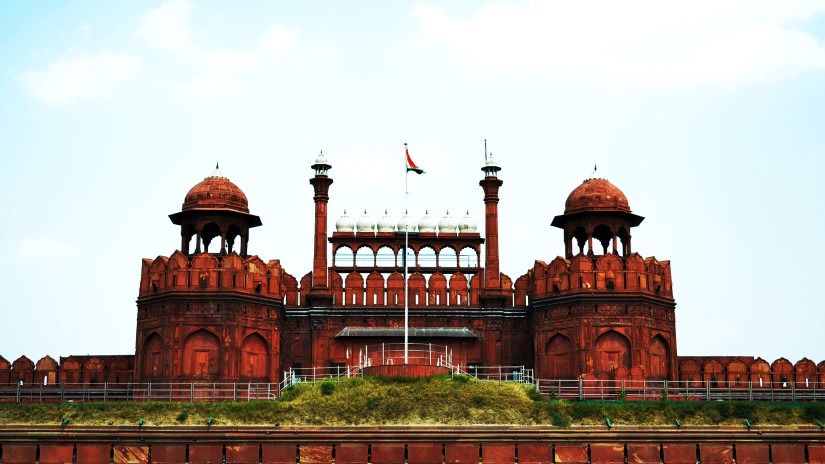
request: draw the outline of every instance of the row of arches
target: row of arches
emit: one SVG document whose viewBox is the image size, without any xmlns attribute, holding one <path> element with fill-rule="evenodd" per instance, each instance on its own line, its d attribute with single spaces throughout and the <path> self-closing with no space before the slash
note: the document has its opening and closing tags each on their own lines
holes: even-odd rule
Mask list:
<svg viewBox="0 0 825 464">
<path fill-rule="evenodd" d="M 701 385 L 708 381 L 713 386 L 745 387 L 750 382 L 753 387 L 774 388 L 820 388 L 825 382 L 825 360 L 817 365 L 811 360 L 804 358 L 794 364 L 784 358 L 777 359 L 772 364 L 761 358 L 753 360 L 738 358 L 729 359 L 694 357 L 681 360 L 679 368 L 680 374 L 680 380 L 692 382 L 696 385 Z"/>
<path fill-rule="evenodd" d="M 594 248 L 594 238 L 601 247 L 601 254 L 607 254 L 611 252 L 615 255 L 619 255 L 619 241 L 622 256 L 627 256 L 631 254 L 631 236 L 627 227 L 623 226 L 614 229 L 606 224 L 599 224 L 595 226 L 586 228 L 582 226 L 575 227 L 570 234 L 565 237 L 565 242 L 566 256 L 571 257 L 575 254 L 584 254 L 591 255 L 596 254 L 600 250 Z M 573 239 L 574 241 L 579 253 L 574 253 Z"/>
<path fill-rule="evenodd" d="M 618 380 L 630 378 L 633 367 L 631 357 L 631 342 L 627 337 L 615 330 L 608 330 L 594 340 L 592 351 L 592 375 L 599 379 L 606 380 Z M 545 358 L 544 375 L 551 379 L 568 379 L 577 378 L 580 374 L 584 373 L 574 345 L 570 338 L 561 333 L 557 333 L 546 342 L 544 349 Z M 667 379 L 670 371 L 670 352 L 668 343 L 662 336 L 657 334 L 650 339 L 649 349 L 650 357 L 648 365 L 642 375 L 649 379 Z"/>
<path fill-rule="evenodd" d="M 189 379 L 208 379 L 217 377 L 221 375 L 221 355 L 222 345 L 220 339 L 213 332 L 202 328 L 191 333 L 185 338 L 180 357 L 180 376 Z M 255 331 L 243 339 L 240 349 L 240 364 L 238 374 L 241 379 L 258 380 L 269 379 L 270 349 L 264 337 Z M 168 371 L 169 352 L 165 346 L 163 338 L 158 332 L 152 332 L 144 341 L 141 354 L 142 358 L 142 367 L 141 378 L 150 380 L 154 378 L 170 378 Z"/>
<path fill-rule="evenodd" d="M 479 267 L 479 253 L 477 249 L 468 246 L 457 251 L 454 247 L 447 245 L 436 248 L 427 244 L 419 248 L 408 247 L 406 257 L 409 267 L 456 267 L 475 268 Z M 367 245 L 361 246 L 355 251 L 347 245 L 341 245 L 334 250 L 332 267 L 354 267 L 359 268 L 392 267 L 398 268 L 404 266 L 404 248 L 396 250 L 387 245 L 382 245 L 376 249 Z"/>
<path fill-rule="evenodd" d="M 226 254 L 238 251 L 242 256 L 247 256 L 248 227 L 243 227 L 233 223 L 221 224 L 214 222 L 196 225 L 191 223 L 181 226 L 181 251 L 188 255 L 194 242 L 194 254 L 205 253 Z M 236 249 L 236 242 L 240 241 L 240 246 Z M 209 246 L 216 242 L 211 251 Z M 213 240 L 220 237 L 219 241 Z"/>
</svg>

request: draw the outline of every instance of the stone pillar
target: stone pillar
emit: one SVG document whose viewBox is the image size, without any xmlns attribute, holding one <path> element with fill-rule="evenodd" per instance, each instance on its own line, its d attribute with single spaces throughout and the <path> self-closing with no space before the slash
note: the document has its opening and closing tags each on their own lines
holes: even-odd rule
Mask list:
<svg viewBox="0 0 825 464">
<path fill-rule="evenodd" d="M 322 175 L 317 175 L 309 181 L 314 186 L 315 218 L 313 271 L 312 274 L 312 288 L 324 288 L 328 287 L 327 278 L 328 271 L 327 260 L 327 206 L 329 199 L 328 190 L 333 181 L 329 176 Z"/>
<path fill-rule="evenodd" d="M 500 269 L 499 256 L 498 223 L 497 205 L 499 201 L 498 191 L 503 182 L 496 177 L 488 176 L 479 182 L 484 191 L 485 215 L 485 278 L 483 283 L 485 288 L 500 289 Z"/>
</svg>

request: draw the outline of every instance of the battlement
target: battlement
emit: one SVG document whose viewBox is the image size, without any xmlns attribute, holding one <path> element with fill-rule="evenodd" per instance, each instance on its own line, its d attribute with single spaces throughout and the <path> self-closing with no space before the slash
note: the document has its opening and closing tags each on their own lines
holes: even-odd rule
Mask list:
<svg viewBox="0 0 825 464">
<path fill-rule="evenodd" d="M 47 355 L 35 363 L 24 355 L 11 363 L 0 355 L 0 386 L 13 385 L 37 385 L 48 386 L 63 383 L 87 384 L 118 383 L 125 383 L 133 380 L 134 355 L 118 355 L 76 356 L 60 357 L 60 362 Z"/>
<path fill-rule="evenodd" d="M 330 287 L 333 297 L 332 305 L 336 307 L 404 307 L 404 276 L 400 272 L 382 273 L 375 271 L 362 273 L 353 271 L 343 275 L 330 268 Z M 481 283 L 481 273 L 467 274 L 456 272 L 448 276 L 436 271 L 431 274 L 416 272 L 409 274 L 409 307 L 480 307 L 480 296 L 484 290 L 490 293 L 491 289 L 483 289 Z M 295 282 L 285 282 L 284 287 L 287 306 L 298 306 L 303 303 L 301 296 L 307 294 L 311 288 L 312 276 L 310 272 L 300 280 L 300 286 Z M 524 299 L 516 300 L 513 283 L 508 276 L 501 274 L 501 288 L 492 291 L 505 296 L 505 307 L 526 307 Z"/>
<path fill-rule="evenodd" d="M 556 258 L 548 264 L 538 260 L 528 274 L 532 284 L 532 294 L 537 298 L 583 291 L 590 292 L 642 292 L 669 298 L 673 298 L 670 261 L 658 261 L 655 257 L 643 258 L 636 252 L 626 257 L 610 254 L 591 256 L 579 254 L 569 260 L 561 257 Z"/>
<path fill-rule="evenodd" d="M 143 259 L 142 264 L 139 298 L 175 291 L 210 291 L 221 290 L 241 292 L 278 298 L 284 298 L 286 288 L 291 287 L 295 279 L 284 272 L 278 260 L 272 260 L 266 263 L 257 256 L 251 256 L 244 259 L 236 253 L 220 254 L 203 253 L 187 256 L 178 250 L 169 257 L 159 256 L 155 259 Z"/>
</svg>

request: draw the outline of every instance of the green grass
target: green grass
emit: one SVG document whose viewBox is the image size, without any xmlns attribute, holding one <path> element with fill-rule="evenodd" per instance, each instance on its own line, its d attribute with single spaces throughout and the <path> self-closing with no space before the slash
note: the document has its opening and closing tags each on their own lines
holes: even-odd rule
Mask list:
<svg viewBox="0 0 825 464">
<path fill-rule="evenodd" d="M 205 425 L 209 417 L 214 417 L 213 425 L 259 425 L 279 423 L 283 425 L 459 425 L 488 424 L 572 426 L 579 425 L 603 425 L 608 417 L 613 425 L 674 425 L 677 418 L 684 426 L 743 425 L 746 418 L 754 425 L 817 425 L 817 420 L 825 421 L 825 404 L 686 402 L 654 401 L 650 402 L 596 401 L 575 402 L 549 399 L 537 393 L 533 387 L 510 383 L 481 382 L 465 377 L 436 376 L 421 379 L 373 377 L 295 385 L 287 389 L 279 400 L 230 403 L 180 403 L 38 404 L 0 405 L 0 425 L 21 424 L 59 424 L 68 417 L 70 425 L 136 425 L 142 417 L 145 425 Z"/>
</svg>

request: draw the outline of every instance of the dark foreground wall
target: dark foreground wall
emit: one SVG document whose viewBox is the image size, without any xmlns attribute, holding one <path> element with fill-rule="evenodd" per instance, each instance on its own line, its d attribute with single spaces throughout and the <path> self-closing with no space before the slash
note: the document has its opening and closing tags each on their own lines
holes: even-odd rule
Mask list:
<svg viewBox="0 0 825 464">
<path fill-rule="evenodd" d="M 210 427 L 36 427 L 0 426 L 0 463 L 5 464 L 32 463 L 49 464 L 62 463 L 93 464 L 124 463 L 286 463 L 387 464 L 502 463 L 613 463 L 690 464 L 735 463 L 796 464 L 825 462 L 825 431 L 817 427 L 777 428 L 770 427 L 736 428 L 702 428 L 576 427 L 563 429 L 547 427 L 325 427 L 319 428 L 214 426 Z"/>
</svg>

